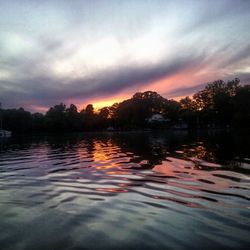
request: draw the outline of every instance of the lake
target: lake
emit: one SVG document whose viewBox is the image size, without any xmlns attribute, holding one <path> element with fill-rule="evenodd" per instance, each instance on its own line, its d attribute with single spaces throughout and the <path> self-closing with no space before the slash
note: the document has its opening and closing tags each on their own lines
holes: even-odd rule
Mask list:
<svg viewBox="0 0 250 250">
<path fill-rule="evenodd" d="M 36 250 L 45 249 L 72 249 L 76 250 L 85 249 L 247 249 L 250 243 L 250 137 L 248 132 L 217 132 L 189 133 L 184 130 L 174 132 L 136 132 L 90 133 L 47 136 L 17 136 L 0 142 L 0 249 Z"/>
</svg>

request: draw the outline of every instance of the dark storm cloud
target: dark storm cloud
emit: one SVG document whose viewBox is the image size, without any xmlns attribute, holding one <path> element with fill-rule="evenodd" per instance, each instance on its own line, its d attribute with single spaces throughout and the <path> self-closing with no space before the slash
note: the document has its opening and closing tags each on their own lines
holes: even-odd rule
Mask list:
<svg viewBox="0 0 250 250">
<path fill-rule="evenodd" d="M 240 82 L 244 85 L 248 84 L 249 86 L 250 82 L 250 72 L 246 73 L 242 73 L 238 74 L 238 76 L 237 77 L 242 81 Z"/>
<path fill-rule="evenodd" d="M 173 90 L 169 91 L 163 95 L 169 98 L 173 98 L 183 96 L 187 96 L 191 95 L 196 92 L 199 91 L 205 87 L 206 83 L 201 83 L 203 84 L 194 85 L 196 86 L 184 87 L 180 87 Z"/>
<path fill-rule="evenodd" d="M 215 24 L 214 29 L 215 31 L 222 22 L 228 22 L 232 29 L 234 25 L 238 25 L 238 22 L 234 20 L 240 17 L 245 16 L 245 24 L 247 27 L 247 20 L 250 21 L 249 10 L 250 12 L 250 1 L 242 0 L 223 0 L 219 1 L 214 0 L 210 1 L 200 1 L 196 6 L 196 18 L 192 20 L 188 26 L 187 24 L 185 31 L 188 32 L 193 32 L 197 29 L 202 29 L 208 26 Z M 190 9 L 194 6 L 189 5 Z M 238 30 L 242 27 L 236 27 Z M 236 35 L 238 34 L 233 34 Z"/>
<path fill-rule="evenodd" d="M 42 105 L 50 105 L 69 99 L 76 99 L 83 98 L 83 102 L 85 98 L 111 95 L 131 87 L 135 87 L 139 88 L 159 79 L 173 75 L 184 70 L 189 67 L 197 65 L 202 59 L 198 56 L 195 58 L 188 56 L 188 57 L 176 59 L 170 63 L 168 62 L 162 62 L 156 65 L 152 65 L 138 66 L 139 65 L 116 68 L 112 70 L 105 71 L 88 78 L 81 78 L 72 80 L 68 79 L 61 80 L 51 77 L 35 77 L 23 79 L 15 82 L 5 81 L 0 81 L 0 97 L 3 103 L 8 106 L 12 105 L 15 106 L 19 104 L 27 104 L 32 100 L 33 104 Z"/>
<path fill-rule="evenodd" d="M 232 64 L 235 64 L 244 60 L 249 59 L 250 59 L 250 44 L 249 44 L 245 46 L 242 47 L 244 48 L 239 48 L 238 51 L 234 51 L 231 55 L 229 53 L 229 58 L 226 58 L 224 61 L 225 66 L 228 66 Z"/>
</svg>

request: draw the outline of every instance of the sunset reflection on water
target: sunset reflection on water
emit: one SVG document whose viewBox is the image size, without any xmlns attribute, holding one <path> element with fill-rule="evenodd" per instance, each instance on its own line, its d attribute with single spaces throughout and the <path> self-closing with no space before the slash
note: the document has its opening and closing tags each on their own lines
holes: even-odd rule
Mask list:
<svg viewBox="0 0 250 250">
<path fill-rule="evenodd" d="M 40 227 L 54 235 L 52 242 L 47 242 L 46 249 L 57 242 L 70 240 L 73 249 L 85 245 L 87 249 L 98 247 L 109 248 L 114 245 L 119 248 L 120 244 L 151 249 L 151 241 L 157 241 L 157 247 L 166 248 L 169 242 L 176 248 L 180 247 L 179 243 L 180 239 L 185 248 L 200 249 L 204 244 L 209 247 L 215 244 L 223 248 L 230 246 L 234 248 L 247 246 L 248 242 L 248 226 L 246 222 L 249 217 L 250 163 L 248 139 L 244 134 L 243 139 L 235 138 L 228 134 L 212 136 L 185 133 L 141 132 L 126 132 L 122 133 L 98 133 L 50 137 L 13 138 L 1 145 L 0 164 L 0 205 L 2 228 L 5 233 L 0 239 L 0 244 L 6 248 L 19 245 L 14 239 L 17 234 L 23 239 L 23 249 L 44 249 L 43 245 L 37 247 L 35 235 L 39 233 Z M 29 231 L 29 221 L 37 227 L 33 227 L 29 239 L 22 232 Z M 94 242 L 92 235 L 97 235 L 104 245 Z M 213 233 L 218 229 L 221 236 L 220 241 Z M 73 232 L 69 235 L 64 235 L 63 230 Z M 196 242 L 190 241 L 190 236 Z M 21 233 L 18 228 L 23 228 Z"/>
</svg>

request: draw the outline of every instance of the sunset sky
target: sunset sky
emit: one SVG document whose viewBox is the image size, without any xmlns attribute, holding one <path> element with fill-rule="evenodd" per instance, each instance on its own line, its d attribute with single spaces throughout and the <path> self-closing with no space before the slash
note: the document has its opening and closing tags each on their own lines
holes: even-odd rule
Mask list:
<svg viewBox="0 0 250 250">
<path fill-rule="evenodd" d="M 23 107 L 28 110 L 45 112 L 52 105 L 62 102 L 67 104 L 74 103 L 80 108 L 89 103 L 93 103 L 97 107 L 105 106 L 130 97 L 136 92 L 140 91 L 153 90 L 168 98 L 178 98 L 182 96 L 191 95 L 202 88 L 206 82 L 219 79 L 227 80 L 237 77 L 244 83 L 250 83 L 250 1 L 228 0 L 201 1 L 181 0 L 170 1 L 110 0 L 105 1 L 57 0 L 33 0 L 14 0 L 8 1 L 0 0 L 0 101 L 5 108 Z"/>
</svg>

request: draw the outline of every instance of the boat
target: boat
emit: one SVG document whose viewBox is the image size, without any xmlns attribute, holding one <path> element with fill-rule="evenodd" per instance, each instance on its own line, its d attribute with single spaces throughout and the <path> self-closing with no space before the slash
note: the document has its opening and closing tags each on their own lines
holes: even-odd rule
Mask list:
<svg viewBox="0 0 250 250">
<path fill-rule="evenodd" d="M 0 138 L 8 138 L 12 136 L 12 132 L 10 131 L 5 130 L 1 129 L 0 130 Z"/>
</svg>

